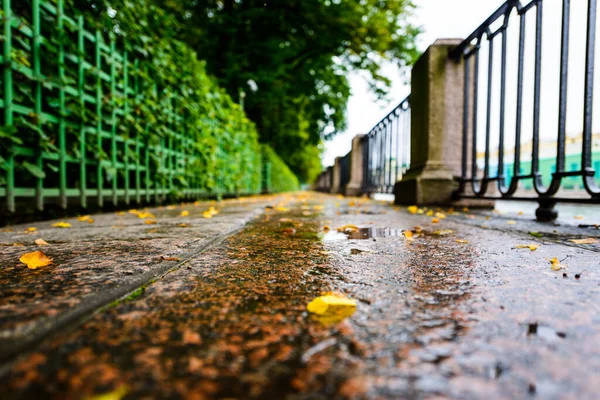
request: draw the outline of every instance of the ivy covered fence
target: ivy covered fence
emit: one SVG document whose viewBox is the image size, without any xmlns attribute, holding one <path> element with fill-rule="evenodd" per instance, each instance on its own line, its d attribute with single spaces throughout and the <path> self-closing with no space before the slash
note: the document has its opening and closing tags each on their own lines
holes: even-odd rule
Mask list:
<svg viewBox="0 0 600 400">
<path fill-rule="evenodd" d="M 125 204 L 214 196 L 260 193 L 264 190 L 297 189 L 297 180 L 275 153 L 259 144 L 256 130 L 243 111 L 205 71 L 204 63 L 185 44 L 175 40 L 160 40 L 152 26 L 161 19 L 151 11 L 139 14 L 137 23 L 127 27 L 116 27 L 69 12 L 70 7 L 61 0 L 3 0 L 1 41 L 3 46 L 0 107 L 2 111 L 0 134 L 0 193 L 5 211 L 14 212 L 19 204 L 33 203 L 38 211 L 55 202 L 63 209 L 75 204 L 81 207 Z M 291 184 L 263 187 L 266 183 L 283 181 Z M 269 180 L 262 175 L 269 170 Z M 126 2 L 123 7 L 135 7 Z"/>
</svg>

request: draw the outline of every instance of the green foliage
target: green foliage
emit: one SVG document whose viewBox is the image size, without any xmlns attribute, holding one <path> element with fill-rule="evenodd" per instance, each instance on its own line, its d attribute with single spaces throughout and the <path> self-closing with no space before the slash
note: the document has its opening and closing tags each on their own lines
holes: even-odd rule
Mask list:
<svg viewBox="0 0 600 400">
<path fill-rule="evenodd" d="M 245 104 L 248 115 L 257 125 L 261 142 L 269 143 L 303 181 L 310 182 L 315 178 L 312 165 L 318 165 L 322 141 L 346 129 L 346 108 L 350 93 L 348 74 L 356 72 L 365 77 L 377 97 L 385 98 L 390 82 L 380 71 L 384 60 L 397 62 L 401 67 L 411 64 L 418 56 L 414 41 L 420 29 L 410 24 L 409 18 L 414 7 L 412 0 L 285 0 L 151 0 L 167 11 L 178 22 L 169 27 L 175 30 L 172 34 L 186 42 L 206 60 L 208 71 L 216 76 L 231 96 L 236 97 L 241 90 L 247 93 Z M 258 91 L 253 94 L 247 85 L 250 79 L 257 83 Z"/>
<path fill-rule="evenodd" d="M 298 179 L 281 158 L 267 145 L 263 145 L 262 148 L 263 162 L 265 171 L 264 176 L 265 180 L 264 187 L 269 192 L 287 192 L 299 190 L 300 186 Z"/>
<path fill-rule="evenodd" d="M 44 187 L 56 187 L 60 172 L 65 172 L 69 187 L 78 187 L 81 161 L 85 161 L 87 188 L 106 187 L 120 188 L 138 178 L 123 164 L 138 165 L 144 168 L 142 179 L 150 179 L 150 186 L 178 196 L 191 189 L 205 193 L 222 194 L 257 193 L 261 191 L 262 160 L 256 127 L 216 80 L 207 74 L 205 64 L 187 44 L 173 37 L 177 21 L 163 9 L 143 0 L 110 2 L 117 11 L 118 17 L 103 3 L 84 0 L 67 0 L 64 11 L 68 18 L 61 30 L 56 13 L 57 4 L 54 0 L 41 7 L 41 35 L 45 38 L 38 56 L 34 55 L 32 38 L 25 31 L 13 30 L 13 65 L 20 64 L 12 69 L 13 104 L 28 112 L 14 113 L 14 123 L 0 128 L 0 168 L 6 168 L 6 160 L 15 154 L 19 187 L 32 187 L 37 179 L 44 179 Z M 23 27 L 32 27 L 32 1 L 25 0 L 13 8 Z M 86 38 L 80 48 L 78 41 L 79 33 L 75 8 L 84 13 Z M 64 144 L 65 171 L 60 170 L 50 161 L 60 159 L 62 136 Z M 100 51 L 96 45 L 96 30 L 101 40 Z M 79 69 L 81 59 L 91 66 Z M 41 65 L 38 75 L 32 69 L 35 64 Z"/>
</svg>

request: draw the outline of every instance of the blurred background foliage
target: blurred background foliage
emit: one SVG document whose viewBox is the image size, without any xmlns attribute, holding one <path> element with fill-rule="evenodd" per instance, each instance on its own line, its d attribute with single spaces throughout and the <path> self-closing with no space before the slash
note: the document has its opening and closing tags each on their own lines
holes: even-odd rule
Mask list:
<svg viewBox="0 0 600 400">
<path fill-rule="evenodd" d="M 245 112 L 257 126 L 260 142 L 271 145 L 302 182 L 312 182 L 321 170 L 320 158 L 324 140 L 345 129 L 347 103 L 351 94 L 348 73 L 360 72 L 368 81 L 373 92 L 382 99 L 386 96 L 391 81 L 381 73 L 382 63 L 392 61 L 403 67 L 412 64 L 418 55 L 415 43 L 419 28 L 410 23 L 410 18 L 414 5 L 412 0 L 76 0 L 69 0 L 76 7 L 83 11 L 100 27 L 122 34 L 144 46 L 150 54 L 166 53 L 185 54 L 188 50 L 175 42 L 182 41 L 206 63 L 207 72 L 217 78 L 219 83 L 235 101 L 240 101 L 244 93 Z M 164 79 L 181 80 L 187 71 L 177 70 L 174 63 Z M 166 57 L 157 62 L 168 62 Z"/>
</svg>

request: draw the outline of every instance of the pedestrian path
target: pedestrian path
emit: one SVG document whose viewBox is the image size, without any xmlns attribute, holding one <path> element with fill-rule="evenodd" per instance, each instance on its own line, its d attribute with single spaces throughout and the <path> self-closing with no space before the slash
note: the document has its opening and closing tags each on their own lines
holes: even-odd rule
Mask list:
<svg viewBox="0 0 600 400">
<path fill-rule="evenodd" d="M 596 372 L 600 370 L 600 323 L 600 272 L 597 267 L 598 229 L 541 225 L 523 216 L 475 213 L 471 211 L 395 207 L 386 202 L 304 193 L 172 206 L 9 227 L 0 233 L 1 286 L 0 299 L 0 392 L 10 394 L 6 398 L 129 398 L 250 398 L 254 399 L 405 398 L 522 398 L 528 396 L 594 398 L 600 387 Z M 356 305 L 331 314 L 317 315 L 306 310 L 312 300 L 330 292 Z M 19 260 L 20 256 L 41 250 L 53 263 L 31 270 Z M 59 221 L 71 227 L 52 227 Z"/>
</svg>

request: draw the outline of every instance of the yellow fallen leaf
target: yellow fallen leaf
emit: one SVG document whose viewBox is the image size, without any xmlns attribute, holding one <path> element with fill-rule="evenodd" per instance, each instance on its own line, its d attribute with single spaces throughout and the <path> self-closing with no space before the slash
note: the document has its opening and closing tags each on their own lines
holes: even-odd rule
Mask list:
<svg viewBox="0 0 600 400">
<path fill-rule="evenodd" d="M 518 214 L 518 215 L 522 215 L 525 213 L 523 211 L 519 211 Z"/>
<path fill-rule="evenodd" d="M 462 239 L 456 239 L 456 241 L 455 239 L 456 243 L 463 244 L 468 244 L 469 242 L 469 241 Z"/>
<path fill-rule="evenodd" d="M 517 221 L 512 220 L 508 220 L 506 223 L 510 225 L 516 225 L 517 223 Z"/>
<path fill-rule="evenodd" d="M 446 230 L 437 230 L 432 233 L 435 235 L 440 236 L 444 236 L 449 235 L 454 233 L 454 231 L 449 229 L 444 229 Z"/>
<path fill-rule="evenodd" d="M 554 271 L 557 271 L 566 268 L 566 266 L 562 264 L 561 263 L 556 257 L 555 257 L 550 260 L 551 265 L 551 269 Z"/>
<path fill-rule="evenodd" d="M 356 301 L 348 298 L 340 294 L 332 293 L 327 293 L 324 295 L 316 298 L 307 305 L 307 311 L 317 316 L 319 321 L 325 324 L 329 324 L 338 323 L 350 316 L 356 311 Z"/>
<path fill-rule="evenodd" d="M 37 231 L 37 228 L 35 227 L 29 227 L 25 230 L 28 232 L 33 232 Z"/>
<path fill-rule="evenodd" d="M 53 227 L 66 228 L 70 228 L 71 226 L 71 224 L 66 222 L 59 222 L 52 224 Z"/>
<path fill-rule="evenodd" d="M 324 208 L 324 206 L 322 205 L 315 205 L 314 207 L 313 205 L 313 210 L 323 210 Z"/>
<path fill-rule="evenodd" d="M 186 223 L 181 223 L 177 225 L 180 227 L 185 228 L 190 227 L 190 225 Z"/>
<path fill-rule="evenodd" d="M 445 219 L 446 217 L 446 215 L 444 213 L 440 212 L 436 212 L 435 216 L 440 219 Z"/>
<path fill-rule="evenodd" d="M 525 245 L 518 245 L 514 247 L 517 249 L 529 249 L 532 251 L 534 251 L 538 249 L 539 247 L 539 245 L 533 244 L 527 244 Z"/>
<path fill-rule="evenodd" d="M 326 225 L 326 226 L 323 227 L 323 231 L 327 232 L 330 231 L 331 228 L 330 227 Z"/>
<path fill-rule="evenodd" d="M 281 206 L 277 206 L 279 207 L 276 207 L 276 211 L 282 212 L 286 212 L 290 211 L 290 209 L 286 207 Z"/>
<path fill-rule="evenodd" d="M 147 219 L 152 218 L 152 219 L 156 218 L 152 213 L 148 212 L 140 212 L 136 214 L 140 219 Z"/>
<path fill-rule="evenodd" d="M 213 214 L 209 211 L 204 211 L 203 213 L 203 217 L 207 219 L 209 219 L 213 217 Z"/>
<path fill-rule="evenodd" d="M 579 215 L 575 216 L 574 215 L 574 219 L 579 220 L 583 220 L 584 218 L 583 216 Z"/>
<path fill-rule="evenodd" d="M 429 210 L 426 214 L 426 216 L 433 216 L 434 213 L 433 210 Z"/>
<path fill-rule="evenodd" d="M 413 241 L 414 239 L 412 231 L 408 230 L 406 231 L 403 232 L 403 233 L 406 239 L 410 241 Z"/>
<path fill-rule="evenodd" d="M 123 216 L 127 214 L 123 211 L 120 211 L 115 214 L 118 214 L 116 215 Z"/>
<path fill-rule="evenodd" d="M 132 209 L 127 212 L 134 215 L 140 214 L 139 213 L 139 211 L 135 209 Z"/>
<path fill-rule="evenodd" d="M 189 211 L 187 210 L 183 210 L 180 214 L 181 217 L 185 217 L 189 216 Z"/>
<path fill-rule="evenodd" d="M 12 246 L 16 246 L 20 247 L 25 246 L 23 243 L 17 242 L 15 243 L 13 243 Z"/>
<path fill-rule="evenodd" d="M 574 239 L 568 240 L 576 244 L 593 244 L 598 243 L 598 240 L 594 238 L 587 238 L 583 239 Z"/>
<path fill-rule="evenodd" d="M 91 217 L 90 215 L 83 215 L 85 216 L 81 216 L 77 217 L 78 221 L 83 222 L 93 223 L 94 221 Z"/>
<path fill-rule="evenodd" d="M 358 232 L 359 230 L 359 228 L 358 227 L 354 225 L 349 224 L 335 229 L 339 232 Z"/>
<path fill-rule="evenodd" d="M 156 220 L 152 219 L 146 219 L 145 222 L 145 224 L 149 225 L 156 224 L 157 222 Z"/>
<path fill-rule="evenodd" d="M 437 218 L 432 218 L 432 223 L 436 224 L 439 223 L 439 219 Z"/>
<path fill-rule="evenodd" d="M 469 208 L 467 207 L 463 207 L 462 211 L 466 213 L 467 212 L 469 212 Z"/>
<path fill-rule="evenodd" d="M 416 214 L 418 211 L 418 207 L 415 205 L 411 206 L 408 206 L 407 208 L 408 212 L 412 214 Z"/>
<path fill-rule="evenodd" d="M 84 398 L 87 400 L 120 400 L 128 394 L 129 390 L 124 384 L 113 391 Z"/>
<path fill-rule="evenodd" d="M 416 226 L 414 227 L 415 233 L 420 234 L 422 231 L 422 227 L 420 226 Z"/>
<path fill-rule="evenodd" d="M 21 256 L 19 260 L 23 263 L 26 264 L 29 269 L 35 269 L 46 266 L 52 264 L 52 259 L 46 256 L 43 252 L 39 251 L 33 251 L 35 252 L 26 253 Z"/>
<path fill-rule="evenodd" d="M 168 210 L 173 210 L 177 208 L 178 207 L 174 205 L 170 205 L 165 208 Z"/>
<path fill-rule="evenodd" d="M 41 246 L 48 245 L 48 243 L 44 240 L 40 238 L 39 238 L 34 241 L 37 245 Z"/>
</svg>

